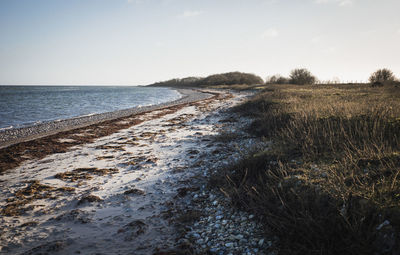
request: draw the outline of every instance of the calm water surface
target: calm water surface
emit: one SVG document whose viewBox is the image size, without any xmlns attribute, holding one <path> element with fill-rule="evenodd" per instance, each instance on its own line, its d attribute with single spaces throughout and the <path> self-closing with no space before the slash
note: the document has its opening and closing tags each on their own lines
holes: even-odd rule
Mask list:
<svg viewBox="0 0 400 255">
<path fill-rule="evenodd" d="M 0 86 L 0 129 L 25 126 L 45 121 L 64 119 L 85 115 L 108 112 L 140 106 L 152 105 L 171 101 L 180 98 L 180 94 L 176 91 L 168 88 L 113 86 Z"/>
</svg>

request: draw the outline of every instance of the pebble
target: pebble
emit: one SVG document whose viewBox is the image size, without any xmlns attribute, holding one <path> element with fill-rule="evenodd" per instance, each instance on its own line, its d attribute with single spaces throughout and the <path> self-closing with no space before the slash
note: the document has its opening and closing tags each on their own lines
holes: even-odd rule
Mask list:
<svg viewBox="0 0 400 255">
<path fill-rule="evenodd" d="M 198 238 L 202 237 L 197 233 L 193 233 L 192 236 L 197 239 Z"/>
<path fill-rule="evenodd" d="M 230 248 L 234 246 L 234 243 L 227 243 L 224 245 L 228 248 Z"/>
</svg>

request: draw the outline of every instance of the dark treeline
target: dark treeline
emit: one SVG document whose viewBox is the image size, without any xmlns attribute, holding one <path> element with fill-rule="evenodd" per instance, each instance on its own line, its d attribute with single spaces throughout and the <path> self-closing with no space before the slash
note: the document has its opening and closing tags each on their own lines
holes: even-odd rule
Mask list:
<svg viewBox="0 0 400 255">
<path fill-rule="evenodd" d="M 148 86 L 167 87 L 202 87 L 232 85 L 259 85 L 263 84 L 267 85 L 272 84 L 292 84 L 301 85 L 324 84 L 324 82 L 319 81 L 317 77 L 313 75 L 310 71 L 304 68 L 298 68 L 292 70 L 288 78 L 279 74 L 278 74 L 267 77 L 265 83 L 262 78 L 256 75 L 250 73 L 236 72 L 231 72 L 211 75 L 206 77 L 195 77 L 177 78 L 165 81 L 158 82 Z M 371 74 L 368 82 L 374 86 L 382 86 L 386 84 L 394 84 L 400 85 L 400 80 L 396 78 L 392 71 L 386 68 L 382 68 Z M 327 84 L 331 84 L 328 80 Z M 341 83 L 339 82 L 331 82 L 334 83 Z"/>
<path fill-rule="evenodd" d="M 263 79 L 258 76 L 249 73 L 235 72 L 230 72 L 228 73 L 216 74 L 205 77 L 206 78 L 200 77 L 190 77 L 179 79 L 173 79 L 152 84 L 149 86 L 153 86 L 164 87 L 164 86 L 171 87 L 194 87 L 203 86 L 226 85 L 235 85 L 239 84 L 252 85 L 262 84 L 264 83 Z"/>
</svg>

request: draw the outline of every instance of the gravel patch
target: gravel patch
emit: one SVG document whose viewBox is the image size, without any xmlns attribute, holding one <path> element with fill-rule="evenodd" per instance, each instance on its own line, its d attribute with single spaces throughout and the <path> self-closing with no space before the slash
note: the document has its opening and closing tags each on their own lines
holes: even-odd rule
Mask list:
<svg viewBox="0 0 400 255">
<path fill-rule="evenodd" d="M 177 209 L 178 213 L 177 222 L 181 237 L 177 242 L 177 247 L 189 247 L 193 254 L 206 254 L 225 255 L 242 254 L 246 255 L 257 254 L 267 254 L 272 255 L 277 254 L 276 246 L 277 238 L 269 234 L 268 230 L 260 223 L 260 219 L 248 212 L 240 210 L 232 205 L 231 199 L 227 197 L 216 187 L 210 186 L 210 177 L 219 173 L 241 158 L 242 152 L 261 147 L 266 148 L 270 144 L 253 138 L 249 134 L 243 131 L 242 127 L 247 126 L 250 120 L 236 116 L 228 112 L 222 112 L 220 116 L 222 125 L 218 128 L 220 135 L 211 139 L 210 143 L 217 147 L 217 153 L 212 152 L 198 155 L 202 163 L 198 170 L 203 175 L 192 180 L 193 187 L 200 187 L 196 189 L 191 188 L 191 192 L 183 193 L 184 198 L 177 203 Z M 195 163 L 193 168 L 200 164 Z"/>
<path fill-rule="evenodd" d="M 193 194 L 192 198 L 197 205 L 193 209 L 197 208 L 203 212 L 204 216 L 200 217 L 192 226 L 191 228 L 179 242 L 188 242 L 192 243 L 196 254 L 201 254 L 204 252 L 211 254 L 218 254 L 222 255 L 229 254 L 276 254 L 272 251 L 267 250 L 273 246 L 275 241 L 274 238 L 265 239 L 263 228 L 254 215 L 232 208 L 228 200 L 220 194 L 213 192 L 204 191 L 199 194 Z"/>
</svg>

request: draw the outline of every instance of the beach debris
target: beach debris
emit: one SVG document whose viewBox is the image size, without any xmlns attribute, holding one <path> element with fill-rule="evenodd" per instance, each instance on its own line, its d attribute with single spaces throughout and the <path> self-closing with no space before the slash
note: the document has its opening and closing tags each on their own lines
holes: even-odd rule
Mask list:
<svg viewBox="0 0 400 255">
<path fill-rule="evenodd" d="M 119 170 L 114 168 L 104 169 L 93 168 L 95 167 L 91 168 L 78 168 L 74 170 L 56 174 L 54 177 L 65 181 L 75 182 L 79 180 L 89 180 L 93 178 L 93 175 L 101 176 L 110 175 L 114 174 L 119 172 Z"/>
<path fill-rule="evenodd" d="M 131 241 L 136 237 L 140 235 L 145 233 L 145 232 L 148 228 L 147 224 L 146 224 L 141 220 L 134 220 L 126 225 L 122 228 L 118 230 L 118 233 L 123 233 L 125 236 L 124 240 L 127 241 Z"/>
<path fill-rule="evenodd" d="M 29 221 L 27 222 L 26 222 L 20 225 L 20 228 L 25 228 L 34 227 L 38 225 L 40 223 L 36 221 Z"/>
<path fill-rule="evenodd" d="M 126 195 L 145 195 L 145 192 L 144 191 L 139 189 L 134 188 L 132 189 L 127 190 L 123 193 Z"/>
<path fill-rule="evenodd" d="M 153 164 L 157 163 L 158 159 L 155 157 L 150 157 L 152 158 L 148 158 L 145 162 L 146 163 L 153 163 Z"/>
<path fill-rule="evenodd" d="M 73 187 L 68 187 L 64 186 L 64 187 L 57 188 L 57 191 L 66 192 L 73 192 L 77 189 Z"/>
<path fill-rule="evenodd" d="M 184 187 L 182 188 L 178 188 L 177 193 L 178 191 L 178 195 L 179 197 L 183 197 L 185 196 L 190 192 L 194 192 L 199 190 L 201 188 L 197 187 Z"/>
<path fill-rule="evenodd" d="M 78 201 L 78 205 L 79 205 L 87 203 L 91 203 L 104 201 L 99 197 L 94 195 L 89 194 L 91 195 L 88 195 L 84 196 Z"/>
<path fill-rule="evenodd" d="M 54 254 L 54 253 L 62 250 L 65 248 L 67 244 L 62 240 L 57 240 L 49 242 L 38 246 L 29 250 L 29 251 L 23 253 L 23 254 L 28 255 L 48 254 Z"/>
<path fill-rule="evenodd" d="M 87 212 L 77 209 L 76 209 L 68 212 L 66 212 L 54 218 L 54 220 L 59 221 L 70 221 L 79 222 L 83 224 L 85 224 L 91 222 L 91 218 L 88 216 L 91 215 Z"/>
<path fill-rule="evenodd" d="M 113 159 L 114 157 L 114 155 L 105 155 L 107 156 L 102 156 L 96 157 L 96 160 Z"/>
<path fill-rule="evenodd" d="M 175 167 L 171 172 L 172 174 L 176 174 L 185 172 L 187 169 L 187 167 L 181 166 L 177 167 Z"/>
<path fill-rule="evenodd" d="M 187 154 L 191 155 L 195 154 L 199 154 L 200 152 L 199 151 L 195 149 L 192 149 L 188 151 Z"/>
<path fill-rule="evenodd" d="M 42 184 L 36 180 L 25 182 L 29 184 L 27 186 L 17 191 L 13 194 L 14 196 L 7 199 L 7 203 L 3 209 L 1 210 L 1 214 L 7 216 L 19 216 L 29 210 L 33 210 L 36 206 L 25 206 L 34 201 L 41 199 L 55 199 L 60 193 L 69 192 L 73 192 L 75 188 L 66 187 L 56 188 L 48 185 Z"/>
<path fill-rule="evenodd" d="M 118 151 L 125 151 L 125 148 L 123 146 L 119 145 L 98 145 L 100 146 L 96 146 L 95 149 L 111 150 Z"/>
</svg>

